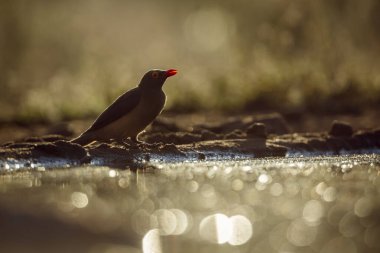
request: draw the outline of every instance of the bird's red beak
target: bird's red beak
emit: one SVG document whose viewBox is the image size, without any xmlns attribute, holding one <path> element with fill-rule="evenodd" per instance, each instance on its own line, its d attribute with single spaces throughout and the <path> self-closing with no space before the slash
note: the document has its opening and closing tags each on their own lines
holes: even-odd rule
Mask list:
<svg viewBox="0 0 380 253">
<path fill-rule="evenodd" d="M 177 74 L 177 70 L 173 69 L 170 69 L 166 71 L 166 76 L 169 77 Z"/>
</svg>

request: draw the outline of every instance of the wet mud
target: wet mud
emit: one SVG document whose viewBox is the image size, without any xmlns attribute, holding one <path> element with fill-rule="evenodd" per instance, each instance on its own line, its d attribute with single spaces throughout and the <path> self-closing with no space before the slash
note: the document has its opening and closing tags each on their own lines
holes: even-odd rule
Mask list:
<svg viewBox="0 0 380 253">
<path fill-rule="evenodd" d="M 210 124 L 196 124 L 183 126 L 179 120 L 158 119 L 153 123 L 149 130 L 140 135 L 141 143 L 135 143 L 129 140 L 119 143 L 112 140 L 107 143 L 101 143 L 95 142 L 89 145 L 83 146 L 70 142 L 71 137 L 60 135 L 46 135 L 38 137 L 29 137 L 22 140 L 9 142 L 0 146 L 0 164 L 2 168 L 11 168 L 12 163 L 18 165 L 22 161 L 21 167 L 27 167 L 39 164 L 45 167 L 50 167 L 66 165 L 100 165 L 135 168 L 141 167 L 151 160 L 157 160 L 165 162 L 177 161 L 218 160 L 245 157 L 243 158 L 296 156 L 313 155 L 336 155 L 348 153 L 377 153 L 380 149 L 380 129 L 359 130 L 354 128 L 348 123 L 337 121 L 332 122 L 329 132 L 303 133 L 291 133 L 288 125 L 284 118 L 277 114 L 270 114 L 256 117 L 231 119 Z"/>
</svg>

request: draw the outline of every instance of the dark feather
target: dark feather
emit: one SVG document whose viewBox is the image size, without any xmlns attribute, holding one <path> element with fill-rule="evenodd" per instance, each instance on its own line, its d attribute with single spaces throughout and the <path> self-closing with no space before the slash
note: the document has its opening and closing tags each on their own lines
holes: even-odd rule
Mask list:
<svg viewBox="0 0 380 253">
<path fill-rule="evenodd" d="M 139 102 L 141 97 L 141 90 L 137 87 L 125 93 L 119 97 L 102 113 L 98 117 L 93 124 L 86 132 L 88 132 L 100 129 L 113 122 L 117 120 L 132 110 L 137 106 Z"/>
</svg>

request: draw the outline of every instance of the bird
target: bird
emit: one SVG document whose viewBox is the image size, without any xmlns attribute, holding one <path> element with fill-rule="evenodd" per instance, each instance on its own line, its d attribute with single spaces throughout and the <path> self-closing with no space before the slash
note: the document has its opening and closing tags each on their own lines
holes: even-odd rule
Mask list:
<svg viewBox="0 0 380 253">
<path fill-rule="evenodd" d="M 138 86 L 126 92 L 120 96 L 100 114 L 91 126 L 78 137 L 70 141 L 84 146 L 96 141 L 101 142 L 106 142 L 112 139 L 118 142 L 124 142 L 128 137 L 136 143 L 140 142 L 137 137 L 163 110 L 166 100 L 166 96 L 162 89 L 162 87 L 167 78 L 177 74 L 177 69 L 172 69 L 164 70 L 154 69 L 145 73 Z"/>
</svg>

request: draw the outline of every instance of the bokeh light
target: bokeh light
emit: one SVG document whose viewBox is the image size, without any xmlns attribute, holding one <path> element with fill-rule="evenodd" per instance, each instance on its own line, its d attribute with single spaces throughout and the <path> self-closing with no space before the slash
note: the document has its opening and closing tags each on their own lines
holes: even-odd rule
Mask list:
<svg viewBox="0 0 380 253">
<path fill-rule="evenodd" d="M 309 226 L 304 220 L 300 219 L 297 219 L 292 221 L 292 222 L 289 226 L 287 232 L 287 238 L 293 245 L 298 246 L 307 246 L 311 244 L 315 239 L 317 234 L 317 228 L 313 226 Z"/>
<path fill-rule="evenodd" d="M 232 225 L 230 220 L 226 215 L 222 214 L 216 214 L 214 215 L 208 216 L 204 218 L 201 222 L 199 226 L 199 230 L 200 236 L 204 239 L 214 243 L 221 244 L 225 243 L 230 239 L 232 232 Z"/>
<path fill-rule="evenodd" d="M 276 109 L 281 111 L 318 110 L 325 112 L 353 111 L 361 109 L 372 109 L 379 103 L 380 79 L 379 70 L 380 63 L 379 14 L 380 4 L 371 0 L 348 0 L 337 3 L 333 1 L 319 1 L 315 3 L 304 1 L 229 1 L 207 2 L 195 0 L 178 4 L 173 1 L 154 2 L 147 0 L 136 0 L 97 2 L 84 1 L 80 3 L 71 1 L 55 2 L 44 0 L 29 2 L 27 8 L 22 0 L 2 3 L 0 11 L 0 53 L 0 85 L 4 94 L 1 102 L 0 120 L 18 119 L 24 121 L 42 119 L 56 121 L 81 117 L 94 117 L 123 92 L 137 85 L 141 77 L 150 68 L 178 68 L 181 74 L 164 87 L 168 95 L 167 109 L 220 109 Z"/>
<path fill-rule="evenodd" d="M 176 215 L 172 212 L 169 210 L 163 209 L 159 209 L 154 212 L 150 218 L 151 220 L 152 227 L 157 227 L 161 235 L 168 235 L 172 234 L 175 230 L 177 226 L 177 222 Z"/>
<path fill-rule="evenodd" d="M 338 237 L 330 240 L 323 248 L 321 252 L 322 253 L 329 253 L 342 252 L 353 253 L 357 253 L 357 249 L 355 244 L 353 241 L 343 237 Z"/>
<path fill-rule="evenodd" d="M 230 41 L 234 34 L 235 28 L 234 23 L 230 16 L 222 10 L 218 9 L 202 9 L 198 11 L 190 14 L 187 18 L 184 24 L 185 37 L 189 46 L 192 50 L 211 51 L 215 51 L 224 48 L 222 47 Z"/>
<path fill-rule="evenodd" d="M 79 192 L 73 192 L 71 195 L 71 199 L 73 206 L 75 206 L 77 208 L 84 208 L 88 205 L 89 201 L 87 195 L 85 193 Z"/>
<path fill-rule="evenodd" d="M 143 253 L 161 253 L 162 251 L 160 236 L 160 232 L 156 229 L 152 229 L 147 232 L 142 241 L 142 247 Z"/>
<path fill-rule="evenodd" d="M 179 209 L 170 209 L 170 210 L 176 217 L 176 226 L 172 233 L 170 234 L 175 235 L 180 235 L 182 234 L 188 229 L 189 225 L 189 221 L 188 217 L 186 213 Z"/>
<path fill-rule="evenodd" d="M 324 210 L 322 205 L 319 201 L 315 200 L 309 200 L 305 205 L 303 211 L 303 217 L 305 221 L 312 224 L 315 223 L 319 224 L 320 219 L 322 218 L 324 214 Z"/>
<path fill-rule="evenodd" d="M 120 251 L 137 252 L 171 252 L 218 251 L 225 252 L 256 251 L 265 253 L 282 252 L 324 252 L 377 253 L 380 248 L 379 238 L 380 234 L 378 209 L 380 188 L 378 155 L 362 155 L 349 157 L 287 158 L 260 159 L 217 162 L 211 161 L 164 164 L 157 162 L 161 169 L 135 173 L 130 171 L 104 167 L 87 167 L 41 170 L 36 168 L 15 172 L 4 168 L 0 178 L 0 212 L 2 221 L 0 242 L 2 246 L 13 245 L 19 249 L 25 246 L 29 249 L 41 244 L 55 248 L 70 248 L 73 253 L 84 243 L 91 245 L 91 253 Z M 26 225 L 37 233 L 28 233 L 29 244 L 25 242 L 23 229 Z M 342 164 L 351 169 L 343 174 L 340 169 Z M 10 240 L 10 235 L 14 235 L 17 240 Z M 336 168 L 335 172 L 331 170 L 332 163 Z M 10 170 L 15 165 L 9 161 Z M 62 236 L 68 239 L 61 243 Z M 48 226 L 49 230 L 40 229 Z M 257 189 L 258 185 L 266 187 Z M 17 228 L 8 229 L 10 225 Z M 227 173 L 222 166 L 228 168 Z"/>
<path fill-rule="evenodd" d="M 240 245 L 244 244 L 249 240 L 251 239 L 253 232 L 252 224 L 251 223 L 245 216 L 239 215 L 234 216 L 230 217 L 230 221 L 232 225 L 232 230 L 231 235 L 228 241 L 229 244 L 234 245 Z"/>
</svg>

